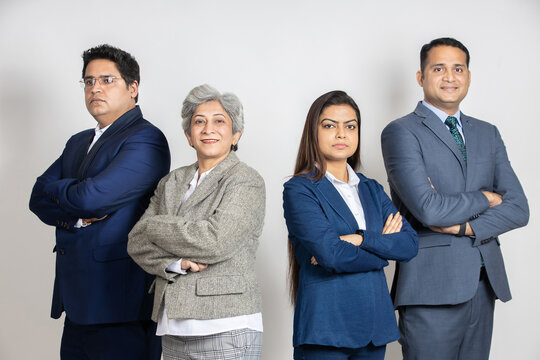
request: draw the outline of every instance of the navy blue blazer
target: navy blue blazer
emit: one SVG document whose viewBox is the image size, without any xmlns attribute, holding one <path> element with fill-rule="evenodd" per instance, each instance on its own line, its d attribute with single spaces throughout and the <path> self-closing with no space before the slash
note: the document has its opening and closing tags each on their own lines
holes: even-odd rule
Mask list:
<svg viewBox="0 0 540 360">
<path fill-rule="evenodd" d="M 150 318 L 152 299 L 147 293 L 152 280 L 129 256 L 126 249 L 129 232 L 147 207 L 149 199 L 159 179 L 169 172 L 170 155 L 167 141 L 162 132 L 143 118 L 140 110 L 137 106 L 116 120 L 87 153 L 90 144 L 94 136 L 94 129 L 80 132 L 69 139 L 62 154 L 37 180 L 33 188 L 29 208 L 45 223 L 56 227 L 56 269 L 51 316 L 58 319 L 64 310 L 71 321 L 81 324 L 90 324 L 124 322 Z M 74 228 L 78 218 L 100 218 L 106 215 L 105 219 L 83 228 Z"/>
<path fill-rule="evenodd" d="M 297 260 L 300 266 L 298 290 L 294 318 L 293 345 L 312 344 L 352 348 L 365 347 L 370 341 L 377 345 L 386 344 L 399 338 L 396 320 L 383 269 L 390 260 L 407 261 L 417 254 L 417 234 L 404 219 L 401 232 L 382 236 L 383 226 L 389 214 L 398 212 L 379 183 L 358 173 L 360 180 L 358 187 L 366 222 L 363 244 L 358 247 L 340 239 L 341 235 L 353 234 L 358 228 L 356 220 L 339 193 L 326 177 L 317 182 L 302 176 L 295 176 L 285 183 L 283 196 L 284 215 Z M 310 264 L 311 255 L 316 258 L 318 265 Z"/>
</svg>

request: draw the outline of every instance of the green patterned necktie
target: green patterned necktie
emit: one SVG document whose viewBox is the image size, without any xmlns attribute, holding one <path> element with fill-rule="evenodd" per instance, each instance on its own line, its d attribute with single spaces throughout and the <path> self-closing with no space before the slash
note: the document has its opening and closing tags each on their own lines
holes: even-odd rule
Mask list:
<svg viewBox="0 0 540 360">
<path fill-rule="evenodd" d="M 466 147 L 461 134 L 460 133 L 457 127 L 457 118 L 452 116 L 448 116 L 445 122 L 445 123 L 449 128 L 451 134 L 455 141 L 456 141 L 458 148 L 462 155 L 464 161 L 467 163 L 467 158 Z"/>
</svg>

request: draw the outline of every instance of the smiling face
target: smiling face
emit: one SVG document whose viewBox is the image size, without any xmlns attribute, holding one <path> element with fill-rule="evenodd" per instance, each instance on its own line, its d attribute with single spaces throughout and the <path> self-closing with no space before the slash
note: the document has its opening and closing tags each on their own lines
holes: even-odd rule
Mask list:
<svg viewBox="0 0 540 360">
<path fill-rule="evenodd" d="M 104 59 L 97 59 L 89 62 L 86 68 L 84 78 L 96 78 L 95 85 L 85 87 L 85 100 L 86 106 L 89 112 L 102 127 L 109 125 L 125 113 L 135 107 L 135 98 L 138 93 L 138 83 L 135 81 L 127 87 L 114 62 Z M 108 76 L 114 76 L 112 83 L 106 84 L 96 80 Z"/>
<path fill-rule="evenodd" d="M 230 117 L 218 101 L 209 101 L 198 106 L 192 116 L 190 127 L 190 134 L 186 131 L 184 131 L 190 145 L 195 148 L 201 173 L 215 166 L 225 159 L 231 150 L 231 145 L 237 144 L 242 132 L 232 133 L 232 121 Z"/>
<path fill-rule="evenodd" d="M 424 99 L 429 103 L 450 115 L 454 115 L 459 110 L 459 105 L 466 95 L 470 84 L 470 79 L 471 75 L 466 64 L 466 56 L 465 52 L 458 48 L 450 46 L 436 46 L 429 51 L 424 70 L 417 71 L 417 80 L 419 85 L 423 87 L 424 95 Z"/>
<path fill-rule="evenodd" d="M 352 107 L 344 104 L 345 105 L 332 105 L 325 108 L 319 117 L 318 130 L 318 140 L 320 151 L 326 162 L 327 169 L 337 166 L 344 166 L 348 158 L 355 154 L 357 149 L 359 140 L 358 129 L 359 124 L 356 113 Z"/>
</svg>

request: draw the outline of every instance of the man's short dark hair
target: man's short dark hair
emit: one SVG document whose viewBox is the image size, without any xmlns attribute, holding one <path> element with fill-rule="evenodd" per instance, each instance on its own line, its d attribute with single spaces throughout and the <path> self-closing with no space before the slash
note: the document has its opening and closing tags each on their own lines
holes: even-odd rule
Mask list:
<svg viewBox="0 0 540 360">
<path fill-rule="evenodd" d="M 430 43 L 423 45 L 420 52 L 420 61 L 421 71 L 423 72 L 426 64 L 426 60 L 429 52 L 432 48 L 440 46 L 448 46 L 455 47 L 463 51 L 466 55 L 466 62 L 467 68 L 469 67 L 470 57 L 468 49 L 459 41 L 453 38 L 446 37 L 444 38 L 433 39 Z"/>
<path fill-rule="evenodd" d="M 92 60 L 101 59 L 109 60 L 115 63 L 117 68 L 125 82 L 127 87 L 135 81 L 140 84 L 140 73 L 139 66 L 135 58 L 130 54 L 120 49 L 107 44 L 103 44 L 87 50 L 82 54 L 83 62 L 82 77 L 84 77 L 87 66 Z M 138 94 L 135 98 L 136 103 L 138 100 Z"/>
</svg>

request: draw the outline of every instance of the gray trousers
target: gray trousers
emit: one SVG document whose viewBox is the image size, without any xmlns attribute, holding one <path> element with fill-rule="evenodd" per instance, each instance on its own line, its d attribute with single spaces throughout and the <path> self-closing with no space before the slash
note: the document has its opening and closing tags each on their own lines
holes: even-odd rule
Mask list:
<svg viewBox="0 0 540 360">
<path fill-rule="evenodd" d="M 205 359 L 228 360 L 261 360 L 263 337 L 263 333 L 249 329 L 240 329 L 211 335 L 203 336 L 172 336 L 166 335 L 162 337 L 163 360 L 201 360 Z"/>
<path fill-rule="evenodd" d="M 399 327 L 401 335 L 400 342 L 402 346 L 403 360 L 488 360 L 490 349 L 493 325 L 493 319 L 495 295 L 484 272 L 479 283 L 477 292 L 473 298 L 465 303 L 454 305 L 426 306 L 404 306 L 399 308 Z"/>
</svg>

